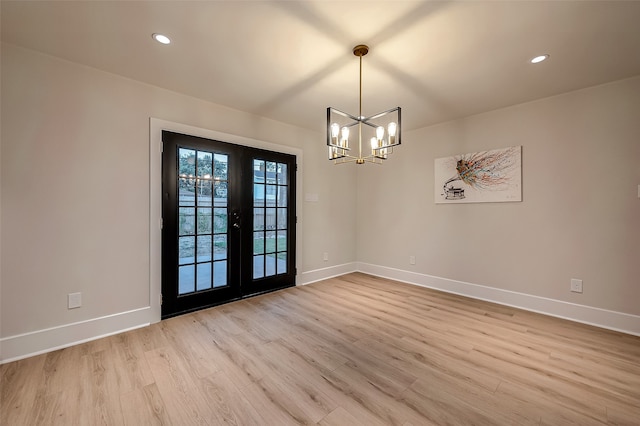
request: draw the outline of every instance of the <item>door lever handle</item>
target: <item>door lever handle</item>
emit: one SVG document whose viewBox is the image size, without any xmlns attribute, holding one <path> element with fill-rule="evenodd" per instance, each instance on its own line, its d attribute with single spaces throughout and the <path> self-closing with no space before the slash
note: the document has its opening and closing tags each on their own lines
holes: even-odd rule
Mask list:
<svg viewBox="0 0 640 426">
<path fill-rule="evenodd" d="M 233 220 L 232 226 L 236 229 L 240 229 L 241 227 L 241 223 L 240 214 L 236 211 L 235 211 L 231 213 Z"/>
</svg>

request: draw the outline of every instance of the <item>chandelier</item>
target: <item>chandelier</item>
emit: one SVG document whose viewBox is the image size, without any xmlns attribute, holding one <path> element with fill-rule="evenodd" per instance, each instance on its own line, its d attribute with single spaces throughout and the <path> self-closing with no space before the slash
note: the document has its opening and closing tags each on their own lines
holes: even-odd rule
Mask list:
<svg viewBox="0 0 640 426">
<path fill-rule="evenodd" d="M 393 151 L 393 147 L 401 144 L 401 108 L 397 107 L 368 117 L 362 116 L 362 57 L 368 53 L 369 49 L 367 45 L 356 45 L 353 50 L 353 54 L 359 58 L 360 65 L 359 84 L 359 113 L 357 117 L 331 107 L 327 107 L 327 140 L 329 159 L 338 164 L 353 162 L 360 165 L 366 162 L 381 164 Z"/>
</svg>

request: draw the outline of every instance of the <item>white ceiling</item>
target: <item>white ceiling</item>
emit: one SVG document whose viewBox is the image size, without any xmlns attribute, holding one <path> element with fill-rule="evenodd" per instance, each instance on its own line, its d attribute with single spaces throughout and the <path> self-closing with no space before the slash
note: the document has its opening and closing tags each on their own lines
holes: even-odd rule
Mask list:
<svg viewBox="0 0 640 426">
<path fill-rule="evenodd" d="M 356 115 L 358 107 L 358 59 L 351 53 L 355 44 L 369 44 L 370 52 L 363 60 L 363 115 L 368 115 L 401 105 L 404 129 L 412 129 L 640 74 L 640 1 L 467 1 L 463 2 L 407 1 L 69 1 L 1 1 L 2 40 L 209 101 L 306 128 L 324 131 L 328 105 Z M 166 47 L 151 39 L 153 32 L 167 34 L 173 42 Z M 538 66 L 527 63 L 530 58 L 543 52 L 552 56 Z"/>
</svg>

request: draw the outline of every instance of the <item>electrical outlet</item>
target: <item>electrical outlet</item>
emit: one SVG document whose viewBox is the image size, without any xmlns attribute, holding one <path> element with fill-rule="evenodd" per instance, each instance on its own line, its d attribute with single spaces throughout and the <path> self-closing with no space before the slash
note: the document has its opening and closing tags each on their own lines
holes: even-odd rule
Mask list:
<svg viewBox="0 0 640 426">
<path fill-rule="evenodd" d="M 582 293 L 583 291 L 583 281 L 579 279 L 571 279 L 571 281 L 570 288 L 571 292 Z"/>
<path fill-rule="evenodd" d="M 76 292 L 78 293 L 72 293 L 68 294 L 68 309 L 72 309 L 81 307 L 82 305 L 82 296 L 80 292 Z"/>
<path fill-rule="evenodd" d="M 416 263 L 416 257 L 412 255 L 410 256 L 409 257 L 409 261 L 410 265 L 415 265 Z"/>
<path fill-rule="evenodd" d="M 325 262 L 329 260 L 329 256 L 327 252 L 324 252 L 323 255 L 323 261 L 325 261 Z"/>
</svg>

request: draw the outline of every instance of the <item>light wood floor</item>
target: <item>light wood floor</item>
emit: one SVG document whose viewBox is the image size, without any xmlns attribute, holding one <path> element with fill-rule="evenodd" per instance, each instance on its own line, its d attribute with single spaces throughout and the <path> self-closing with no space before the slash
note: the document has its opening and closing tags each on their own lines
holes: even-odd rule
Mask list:
<svg viewBox="0 0 640 426">
<path fill-rule="evenodd" d="M 310 285 L 293 288 L 167 320 L 152 326 L 0 366 L 1 388 L 0 424 L 5 425 L 143 425 L 152 424 L 179 425 L 203 424 L 282 425 L 296 424 L 345 425 L 640 425 L 640 338 L 360 274 L 353 274 Z"/>
</svg>

